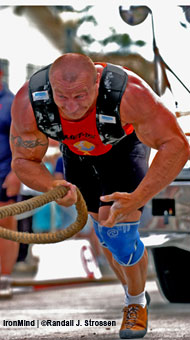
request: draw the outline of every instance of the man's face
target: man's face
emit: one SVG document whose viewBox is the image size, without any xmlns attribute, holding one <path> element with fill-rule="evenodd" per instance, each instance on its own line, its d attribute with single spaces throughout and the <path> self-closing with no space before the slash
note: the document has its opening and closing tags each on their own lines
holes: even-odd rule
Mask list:
<svg viewBox="0 0 190 340">
<path fill-rule="evenodd" d="M 73 82 L 70 82 L 61 80 L 59 75 L 56 73 L 51 82 L 53 93 L 54 101 L 61 111 L 63 118 L 70 120 L 76 120 L 80 119 L 89 111 L 93 108 L 94 103 L 95 103 L 98 91 L 98 86 L 93 79 L 86 74 L 82 74 L 78 79 Z"/>
</svg>

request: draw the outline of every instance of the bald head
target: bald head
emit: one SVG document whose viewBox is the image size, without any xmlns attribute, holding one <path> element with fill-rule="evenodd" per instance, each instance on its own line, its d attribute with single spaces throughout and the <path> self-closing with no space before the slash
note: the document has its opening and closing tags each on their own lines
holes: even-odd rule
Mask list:
<svg viewBox="0 0 190 340">
<path fill-rule="evenodd" d="M 72 53 L 68 53 L 63 55 L 57 59 L 55 61 L 50 68 L 49 79 L 50 77 L 50 82 L 51 82 L 56 74 L 60 74 L 59 75 L 63 81 L 70 82 L 75 82 L 79 77 L 79 76 L 87 74 L 90 80 L 91 76 L 94 83 L 96 82 L 96 75 L 97 77 L 96 69 L 94 65 L 92 60 L 88 57 L 84 55 L 80 54 Z"/>
<path fill-rule="evenodd" d="M 51 65 L 50 70 L 49 77 L 52 89 L 54 101 L 60 111 L 63 118 L 71 120 L 75 120 L 80 119 L 86 114 L 95 108 L 99 85 L 99 72 L 97 75 L 96 69 L 91 59 L 84 55 L 72 53 L 68 53 L 60 57 Z"/>
</svg>

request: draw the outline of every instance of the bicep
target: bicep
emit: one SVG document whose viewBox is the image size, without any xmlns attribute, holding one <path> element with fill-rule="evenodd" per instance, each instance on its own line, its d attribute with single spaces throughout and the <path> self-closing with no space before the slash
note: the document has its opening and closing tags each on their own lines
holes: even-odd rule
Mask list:
<svg viewBox="0 0 190 340">
<path fill-rule="evenodd" d="M 20 132 L 14 129 L 13 125 L 11 128 L 10 141 L 11 148 L 13 157 L 13 160 L 20 158 L 28 160 L 37 161 L 41 161 L 45 154 L 47 150 L 48 146 L 48 141 L 46 137 L 41 133 L 27 132 Z"/>
<path fill-rule="evenodd" d="M 180 139 L 184 139 L 184 135 L 183 132 L 178 124 L 176 119 L 174 115 L 165 107 L 161 103 L 157 103 L 155 107 L 154 112 L 147 113 L 146 118 L 134 124 L 135 130 L 138 137 L 143 143 L 153 148 L 158 150 L 161 146 L 167 143 L 172 141 L 174 142 Z"/>
</svg>

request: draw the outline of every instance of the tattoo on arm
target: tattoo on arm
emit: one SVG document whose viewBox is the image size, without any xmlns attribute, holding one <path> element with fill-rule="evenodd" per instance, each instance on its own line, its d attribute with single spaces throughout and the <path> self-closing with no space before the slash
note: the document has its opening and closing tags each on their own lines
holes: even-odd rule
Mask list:
<svg viewBox="0 0 190 340">
<path fill-rule="evenodd" d="M 37 138 L 36 140 L 23 140 L 22 137 L 18 136 L 15 136 L 11 135 L 10 137 L 13 144 L 16 146 L 27 148 L 34 148 L 38 146 L 47 146 L 48 144 L 48 142 L 44 143 Z"/>
</svg>

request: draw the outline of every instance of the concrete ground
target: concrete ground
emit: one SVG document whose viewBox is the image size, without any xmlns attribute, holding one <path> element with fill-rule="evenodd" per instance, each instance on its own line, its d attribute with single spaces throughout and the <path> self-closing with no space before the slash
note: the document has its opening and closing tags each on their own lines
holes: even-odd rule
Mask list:
<svg viewBox="0 0 190 340">
<path fill-rule="evenodd" d="M 123 289 L 117 282 L 108 284 L 89 284 L 39 290 L 34 292 L 20 293 L 15 292 L 12 299 L 0 301 L 0 339 L 5 340 L 15 339 L 22 340 L 28 339 L 32 340 L 37 339 L 39 340 L 78 339 L 114 340 L 119 339 L 118 333 L 120 326 L 122 316 L 123 296 Z M 151 303 L 149 311 L 149 330 L 144 339 L 155 339 L 159 340 L 168 339 L 190 339 L 190 304 L 172 304 L 166 301 L 160 294 L 154 280 L 147 282 L 147 290 L 151 297 Z M 101 325 L 100 321 L 106 321 L 107 324 Z"/>
</svg>

